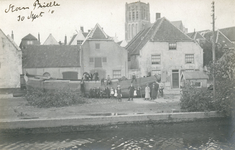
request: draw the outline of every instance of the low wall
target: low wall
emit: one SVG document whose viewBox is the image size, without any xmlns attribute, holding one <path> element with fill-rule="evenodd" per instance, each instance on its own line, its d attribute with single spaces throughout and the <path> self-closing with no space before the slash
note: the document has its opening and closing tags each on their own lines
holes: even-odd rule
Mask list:
<svg viewBox="0 0 235 150">
<path fill-rule="evenodd" d="M 82 116 L 74 117 L 62 118 L 34 119 L 29 119 L 7 120 L 0 120 L 0 130 L 2 131 L 6 131 L 14 129 L 39 129 L 41 128 L 43 132 L 44 130 L 49 128 L 66 127 L 71 127 L 71 129 L 74 127 L 78 128 L 82 126 L 84 130 L 91 129 L 88 127 L 95 126 L 112 125 L 119 124 L 136 123 L 140 122 L 145 123 L 143 122 L 150 123 L 148 122 L 154 123 L 152 122 L 160 123 L 179 122 L 190 121 L 194 121 L 200 119 L 215 118 L 219 118 L 223 117 L 222 115 L 217 113 L 218 112 L 187 112 L 181 113 L 183 112 L 179 113 L 167 113 L 145 114 L 141 114 L 121 115 L 113 114 L 109 116 Z"/>
</svg>

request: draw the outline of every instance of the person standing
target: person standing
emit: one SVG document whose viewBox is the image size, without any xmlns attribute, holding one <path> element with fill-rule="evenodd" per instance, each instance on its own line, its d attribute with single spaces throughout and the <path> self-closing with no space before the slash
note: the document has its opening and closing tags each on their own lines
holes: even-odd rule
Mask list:
<svg viewBox="0 0 235 150">
<path fill-rule="evenodd" d="M 150 98 L 150 88 L 148 84 L 147 84 L 145 88 L 145 100 L 149 100 Z"/>
<path fill-rule="evenodd" d="M 136 76 L 133 72 L 132 79 L 131 83 L 135 82 L 133 81 L 137 82 Z"/>
<path fill-rule="evenodd" d="M 155 100 L 156 98 L 156 87 L 154 83 L 153 82 L 151 89 L 151 100 Z"/>
<path fill-rule="evenodd" d="M 122 95 L 120 85 L 118 85 L 117 88 L 116 92 L 117 90 L 117 98 L 120 103 L 122 100 Z"/>
<path fill-rule="evenodd" d="M 156 85 L 156 99 L 158 96 L 159 84 L 157 80 Z"/>
<path fill-rule="evenodd" d="M 109 74 L 107 78 L 107 83 L 105 84 L 110 85 L 111 85 L 111 80 Z"/>
<path fill-rule="evenodd" d="M 129 97 L 128 101 L 132 100 L 133 102 L 134 91 L 135 89 L 132 83 L 131 84 L 129 88 L 128 87 L 129 91 Z"/>
<path fill-rule="evenodd" d="M 85 95 L 85 83 L 82 77 L 80 84 L 80 89 L 83 96 Z"/>
<path fill-rule="evenodd" d="M 114 91 L 113 87 L 111 87 L 110 94 L 111 98 L 114 98 Z"/>
<path fill-rule="evenodd" d="M 137 96 L 138 98 L 142 98 L 142 95 L 141 88 L 142 87 L 138 86 L 137 91 Z"/>
<path fill-rule="evenodd" d="M 110 98 L 110 90 L 107 86 L 105 89 L 105 94 L 107 98 Z"/>
</svg>

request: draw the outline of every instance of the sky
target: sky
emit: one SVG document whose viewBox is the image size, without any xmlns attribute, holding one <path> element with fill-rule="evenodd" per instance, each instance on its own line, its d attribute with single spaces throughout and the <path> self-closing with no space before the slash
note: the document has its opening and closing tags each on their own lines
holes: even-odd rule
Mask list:
<svg viewBox="0 0 235 150">
<path fill-rule="evenodd" d="M 42 44 L 51 33 L 59 43 L 59 41 L 64 42 L 65 34 L 67 38 L 68 43 L 72 36 L 83 26 L 85 31 L 92 29 L 97 23 L 104 29 L 105 33 L 112 37 L 117 36 L 119 40 L 125 40 L 125 4 L 139 1 L 137 0 L 38 0 L 42 5 L 50 2 L 58 4 L 60 6 L 55 6 L 42 8 L 38 8 L 38 4 L 34 10 L 34 4 L 36 0 L 0 0 L 0 27 L 6 35 L 10 35 L 13 30 L 14 34 L 14 39 L 17 45 L 19 45 L 22 38 L 30 33 L 37 38 L 40 32 L 40 40 Z M 161 13 L 161 16 L 171 21 L 176 21 L 181 20 L 189 32 L 212 29 L 212 11 L 211 4 L 212 0 L 142 0 L 140 2 L 149 3 L 150 7 L 150 20 L 152 24 L 155 20 L 155 13 Z M 235 26 L 235 0 L 214 0 L 215 4 L 215 29 L 217 29 Z M 31 13 L 40 16 L 32 21 Z M 15 11 L 18 7 L 24 7 L 25 9 Z M 11 5 L 15 5 L 13 9 L 8 10 Z"/>
</svg>

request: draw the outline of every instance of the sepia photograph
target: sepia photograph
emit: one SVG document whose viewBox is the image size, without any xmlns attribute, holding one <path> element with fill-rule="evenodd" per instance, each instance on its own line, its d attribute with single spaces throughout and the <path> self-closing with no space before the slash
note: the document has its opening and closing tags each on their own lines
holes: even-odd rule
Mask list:
<svg viewBox="0 0 235 150">
<path fill-rule="evenodd" d="M 235 0 L 0 0 L 0 146 L 0 150 L 235 150 L 235 145 L 235 8 Z"/>
</svg>

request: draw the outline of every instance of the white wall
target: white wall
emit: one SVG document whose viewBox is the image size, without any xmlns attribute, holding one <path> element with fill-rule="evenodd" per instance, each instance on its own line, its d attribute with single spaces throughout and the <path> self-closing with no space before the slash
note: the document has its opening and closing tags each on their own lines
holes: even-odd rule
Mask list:
<svg viewBox="0 0 235 150">
<path fill-rule="evenodd" d="M 167 42 L 148 42 L 140 51 L 140 55 L 138 55 L 137 60 L 138 58 L 140 68 L 140 72 L 139 76 L 146 76 L 148 71 L 157 70 L 166 71 L 167 79 L 170 83 L 171 81 L 171 76 L 172 72 L 171 71 L 175 69 L 179 70 L 180 74 L 183 70 L 188 69 L 197 69 L 202 70 L 203 68 L 203 51 L 201 47 L 196 43 L 192 42 L 177 42 L 177 49 L 175 50 L 169 50 L 169 47 Z M 157 65 L 152 65 L 151 62 L 151 55 L 153 54 L 160 54 L 161 56 L 161 63 Z M 194 54 L 194 63 L 192 64 L 186 64 L 185 61 L 185 54 Z"/>
<path fill-rule="evenodd" d="M 16 48 L 2 32 L 0 32 L 0 88 L 19 88 L 20 86 L 20 74 L 22 74 L 22 52 Z"/>
<path fill-rule="evenodd" d="M 101 41 L 86 41 L 83 46 L 83 56 L 84 72 L 86 72 L 90 73 L 90 70 L 97 69 L 101 69 L 106 71 L 106 76 L 109 75 L 112 79 L 113 75 L 113 70 L 121 70 L 121 76 L 127 76 L 128 71 L 128 67 L 127 50 L 121 47 L 113 41 L 112 40 L 108 41 L 104 41 L 100 40 Z M 102 63 L 102 68 L 96 68 L 94 67 L 94 63 L 90 63 L 89 60 L 90 57 L 106 57 L 107 59 L 107 63 Z M 100 48 L 99 50 L 95 49 L 95 43 L 100 43 Z"/>
</svg>

